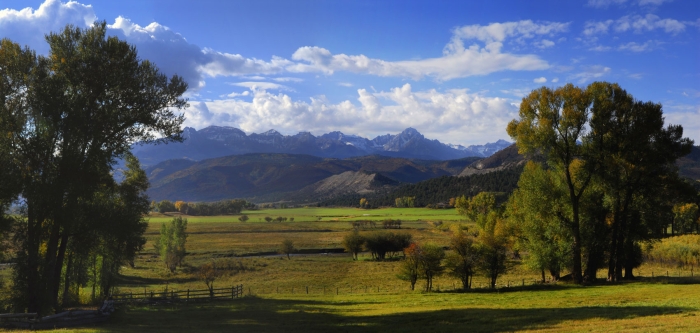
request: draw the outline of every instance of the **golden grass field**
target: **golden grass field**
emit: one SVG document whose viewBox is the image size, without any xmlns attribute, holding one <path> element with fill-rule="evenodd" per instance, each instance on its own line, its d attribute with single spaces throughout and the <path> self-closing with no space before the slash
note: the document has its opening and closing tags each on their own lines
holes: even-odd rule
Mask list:
<svg viewBox="0 0 700 333">
<path fill-rule="evenodd" d="M 539 275 L 515 261 L 510 272 L 499 279 L 499 290 L 491 291 L 477 288 L 486 284 L 486 278 L 479 276 L 474 278 L 474 291 L 460 293 L 458 281 L 448 276 L 439 276 L 434 282 L 435 292 L 409 291 L 409 284 L 396 278 L 399 260 L 374 261 L 365 253 L 356 262 L 347 254 L 322 252 L 340 247 L 342 237 L 351 230 L 350 220 L 368 213 L 380 220 L 391 218 L 404 220 L 401 231 L 411 233 L 416 241 L 447 245 L 451 234 L 450 225 L 462 224 L 454 211 L 418 209 L 359 210 L 352 209 L 301 208 L 297 209 L 246 212 L 252 219 L 245 223 L 238 222 L 237 216 L 203 218 L 189 217 L 186 265 L 171 274 L 155 254 L 152 244 L 162 223 L 172 217 L 151 216 L 147 235 L 148 243 L 135 262 L 136 268 L 125 267 L 118 291 L 138 293 L 148 291 L 204 289 L 205 285 L 194 272 L 197 266 L 212 261 L 245 269 L 229 271 L 215 282 L 215 287 L 228 287 L 243 283 L 246 297 L 232 301 L 211 303 L 121 307 L 105 325 L 64 331 L 89 332 L 217 332 L 225 331 L 248 332 L 452 332 L 457 331 L 486 332 L 534 331 L 557 332 L 681 332 L 700 331 L 700 279 L 689 277 L 691 270 L 645 264 L 635 273 L 642 278 L 631 282 L 580 287 L 563 283 L 532 285 Z M 274 253 L 285 238 L 292 239 L 297 248 L 316 253 L 296 254 L 290 260 Z M 258 222 L 257 215 L 296 217 L 294 222 Z M 424 287 L 420 280 L 416 289 Z"/>
</svg>

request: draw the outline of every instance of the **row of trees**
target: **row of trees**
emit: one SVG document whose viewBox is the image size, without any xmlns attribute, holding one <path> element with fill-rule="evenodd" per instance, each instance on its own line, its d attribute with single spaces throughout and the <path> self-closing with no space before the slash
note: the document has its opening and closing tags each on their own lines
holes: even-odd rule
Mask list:
<svg viewBox="0 0 700 333">
<path fill-rule="evenodd" d="M 361 235 L 358 230 L 354 230 L 345 236 L 342 243 L 344 248 L 353 255 L 353 260 L 357 260 L 358 253 L 364 250 L 369 251 L 374 259 L 379 260 L 384 260 L 387 255 L 392 256 L 402 253 L 412 242 L 412 236 L 407 233 L 399 233 L 383 231 L 374 231 L 365 235 Z"/>
<path fill-rule="evenodd" d="M 13 307 L 19 312 L 49 313 L 68 303 L 81 286 L 92 284 L 95 296 L 109 292 L 121 265 L 130 261 L 145 242 L 143 235 L 146 225 L 141 217 L 149 211 L 149 203 L 144 193 L 148 185 L 147 177 L 129 151 L 134 143 L 162 143 L 182 140 L 180 127 L 184 118 L 176 113 L 188 105 L 181 96 L 188 87 L 178 75 L 169 79 L 148 61 L 141 61 L 133 47 L 114 37 L 106 37 L 106 22 L 84 29 L 68 26 L 62 32 L 46 35 L 50 54 L 42 56 L 7 39 L 0 41 L 0 177 L 0 208 L 6 208 L 10 203 L 19 202 L 23 207 L 21 216 L 2 217 L 4 231 L 9 220 L 13 225 L 13 244 L 15 260 L 13 279 Z M 111 175 L 118 159 L 127 161 L 123 182 L 117 183 Z"/>
<path fill-rule="evenodd" d="M 150 210 L 162 213 L 173 212 L 179 212 L 186 215 L 199 216 L 231 215 L 238 214 L 245 209 L 255 209 L 255 204 L 239 199 L 235 199 L 233 200 L 223 200 L 215 202 L 201 202 L 197 203 L 181 201 L 172 202 L 168 200 L 163 200 L 159 202 L 151 202 Z"/>
</svg>

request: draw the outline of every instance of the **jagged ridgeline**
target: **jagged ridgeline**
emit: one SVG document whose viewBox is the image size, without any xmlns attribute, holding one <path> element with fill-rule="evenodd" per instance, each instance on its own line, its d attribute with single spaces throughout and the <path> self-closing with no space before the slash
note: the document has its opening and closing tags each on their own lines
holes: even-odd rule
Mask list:
<svg viewBox="0 0 700 333">
<path fill-rule="evenodd" d="M 498 201 L 505 201 L 510 193 L 517 187 L 517 183 L 523 168 L 523 163 L 506 169 L 480 174 L 473 174 L 469 176 L 444 176 L 427 180 L 414 184 L 408 184 L 389 191 L 382 191 L 365 195 L 359 194 L 346 195 L 321 202 L 320 206 L 359 206 L 360 198 L 366 198 L 371 207 L 393 206 L 397 197 L 414 197 L 414 204 L 418 207 L 448 203 L 450 199 L 464 195 L 468 197 L 473 196 L 481 192 L 496 192 Z"/>
</svg>

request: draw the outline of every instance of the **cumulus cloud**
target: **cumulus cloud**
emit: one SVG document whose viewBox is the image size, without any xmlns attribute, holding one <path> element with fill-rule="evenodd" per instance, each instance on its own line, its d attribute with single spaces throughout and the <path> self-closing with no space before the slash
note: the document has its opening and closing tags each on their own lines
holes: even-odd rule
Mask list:
<svg viewBox="0 0 700 333">
<path fill-rule="evenodd" d="M 585 23 L 584 28 L 583 34 L 588 36 L 607 33 L 610 26 L 615 22 L 612 20 L 607 20 L 605 21 L 594 22 L 590 21 Z"/>
<path fill-rule="evenodd" d="M 570 76 L 570 80 L 577 80 L 579 84 L 582 84 L 599 78 L 609 74 L 611 72 L 611 68 L 598 65 L 592 65 L 594 66 L 589 66 L 584 69 L 584 71 Z"/>
<path fill-rule="evenodd" d="M 674 19 L 662 19 L 658 16 L 653 14 L 648 14 L 644 16 L 637 15 L 631 16 L 625 16 L 619 19 L 615 23 L 615 30 L 619 32 L 623 32 L 631 30 L 637 33 L 659 29 L 663 29 L 667 33 L 676 34 L 682 32 L 685 28 L 686 24 Z"/>
<path fill-rule="evenodd" d="M 295 100 L 283 93 L 276 94 L 263 90 L 254 90 L 250 101 L 232 99 L 203 102 L 193 102 L 186 112 L 186 125 L 199 128 L 214 124 L 238 127 L 247 132 L 260 132 L 273 128 L 285 133 L 294 133 L 304 130 L 319 134 L 334 130 L 371 137 L 389 132 L 398 132 L 408 127 L 414 127 L 430 138 L 436 138 L 442 141 L 466 144 L 481 143 L 507 137 L 505 130 L 507 123 L 517 115 L 517 108 L 509 99 L 488 97 L 478 94 L 468 93 L 466 89 L 452 90 L 441 92 L 434 90 L 414 91 L 409 83 L 386 91 L 372 92 L 362 89 L 357 90 L 358 96 L 355 102 L 347 100 L 334 104 L 322 96 L 312 98 L 308 101 Z"/>
<path fill-rule="evenodd" d="M 343 71 L 381 76 L 406 77 L 416 79 L 431 77 L 440 80 L 449 80 L 468 76 L 481 75 L 507 70 L 537 70 L 549 68 L 549 64 L 535 55 L 502 52 L 504 42 L 509 38 L 519 43 L 545 36 L 551 36 L 568 30 L 569 23 L 548 22 L 538 23 L 528 20 L 516 22 L 493 23 L 486 26 L 472 25 L 455 28 L 450 42 L 444 47 L 442 57 L 414 60 L 395 61 L 391 62 L 359 55 L 334 54 L 325 48 L 314 46 L 301 47 L 292 55 L 292 59 L 301 62 L 288 67 L 289 71 L 302 72 L 319 72 L 331 74 L 337 71 Z M 546 47 L 554 45 L 552 41 L 544 39 L 535 41 L 535 46 Z M 467 48 L 464 42 L 472 42 Z"/>
<path fill-rule="evenodd" d="M 258 74 L 276 74 L 284 71 L 284 67 L 292 62 L 274 55 L 270 61 L 251 58 L 247 58 L 241 55 L 215 51 L 207 48 L 203 49 L 196 45 L 190 43 L 181 35 L 164 26 L 154 22 L 144 27 L 120 16 L 109 27 L 112 33 L 124 39 L 137 47 L 141 57 L 155 62 L 166 74 L 177 74 L 183 77 L 195 90 L 204 86 L 205 77 L 230 76 L 242 76 Z"/>
<path fill-rule="evenodd" d="M 592 7 L 601 8 L 606 8 L 611 5 L 621 5 L 625 4 L 628 0 L 588 0 L 587 5 Z M 631 2 L 643 6 L 658 6 L 666 2 L 671 2 L 674 0 L 637 0 Z"/>
<path fill-rule="evenodd" d="M 535 83 L 546 83 L 547 81 L 548 80 L 544 77 L 540 77 L 535 79 L 532 81 Z"/>
<path fill-rule="evenodd" d="M 83 5 L 72 1 L 67 3 L 63 3 L 59 0 L 47 0 L 35 10 L 29 7 L 20 10 L 10 9 L 6 9 L 0 10 L 0 29 L 3 37 L 7 37 L 22 45 L 27 45 L 41 53 L 48 53 L 48 46 L 45 42 L 44 37 L 48 33 L 62 30 L 68 24 L 82 27 L 91 25 L 97 18 L 91 5 Z"/>
<path fill-rule="evenodd" d="M 553 83 L 555 83 L 559 82 L 559 78 L 554 78 L 550 81 Z"/>
<path fill-rule="evenodd" d="M 587 5 L 592 7 L 601 8 L 606 8 L 611 5 L 616 4 L 614 5 L 619 5 L 624 3 L 628 0 L 588 0 Z"/>
<path fill-rule="evenodd" d="M 545 39 L 535 43 L 535 46 L 539 47 L 537 48 L 542 48 L 542 49 L 551 47 L 555 45 L 556 44 L 552 41 Z"/>
<path fill-rule="evenodd" d="M 260 90 L 277 90 L 294 91 L 290 87 L 283 85 L 275 83 L 270 82 L 252 81 L 245 82 L 241 82 L 231 83 L 231 85 L 247 88 L 253 91 Z"/>
<path fill-rule="evenodd" d="M 688 137 L 695 140 L 696 146 L 700 140 L 700 105 L 678 105 L 669 103 L 664 105 L 664 109 L 665 124 L 679 124 L 683 126 L 684 131 L 683 133 L 684 137 Z"/>
<path fill-rule="evenodd" d="M 661 42 L 649 40 L 641 44 L 640 43 L 632 42 L 620 45 L 617 50 L 624 51 L 639 52 L 643 52 L 652 50 L 657 47 L 660 43 Z"/>
<path fill-rule="evenodd" d="M 662 19 L 658 16 L 653 14 L 648 14 L 644 16 L 636 15 L 628 15 L 616 20 L 596 21 L 590 21 L 585 23 L 583 33 L 586 36 L 591 36 L 608 33 L 611 28 L 617 32 L 624 32 L 631 31 L 638 33 L 651 31 L 659 29 L 674 35 L 684 31 L 686 26 L 692 22 L 682 22 L 671 18 Z"/>
</svg>

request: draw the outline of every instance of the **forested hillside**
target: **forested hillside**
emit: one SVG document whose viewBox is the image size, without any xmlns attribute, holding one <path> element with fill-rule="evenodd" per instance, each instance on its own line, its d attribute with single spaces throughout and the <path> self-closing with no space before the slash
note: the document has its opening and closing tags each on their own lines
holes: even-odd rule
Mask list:
<svg viewBox="0 0 700 333">
<path fill-rule="evenodd" d="M 508 194 L 516 188 L 519 177 L 522 171 L 522 166 L 510 168 L 485 174 L 476 174 L 464 177 L 452 176 L 444 176 L 427 180 L 414 184 L 408 184 L 391 191 L 386 191 L 368 195 L 349 195 L 321 202 L 321 206 L 358 206 L 361 198 L 366 198 L 372 207 L 393 206 L 397 197 L 415 197 L 414 205 L 420 207 L 442 203 L 448 203 L 449 199 L 464 195 L 468 197 L 475 195 L 481 192 L 497 192 Z"/>
</svg>

